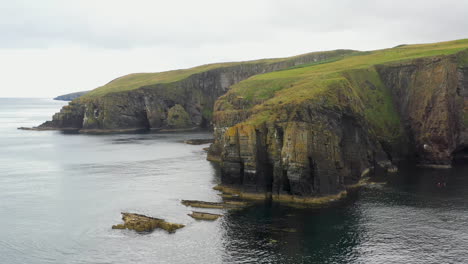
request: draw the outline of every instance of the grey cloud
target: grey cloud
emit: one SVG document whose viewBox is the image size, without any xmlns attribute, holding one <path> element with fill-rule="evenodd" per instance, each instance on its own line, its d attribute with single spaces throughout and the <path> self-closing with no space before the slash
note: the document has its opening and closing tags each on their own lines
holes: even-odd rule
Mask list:
<svg viewBox="0 0 468 264">
<path fill-rule="evenodd" d="M 183 5 L 177 5 L 166 2 L 162 4 L 152 1 L 141 1 L 149 7 L 139 5 L 139 1 L 126 1 L 134 5 L 131 10 L 125 10 L 126 5 L 119 5 L 114 1 L 107 1 L 108 6 L 96 6 L 92 4 L 84 4 L 76 6 L 67 6 L 56 1 L 40 1 L 41 6 L 32 1 L 10 2 L 0 12 L 0 48 L 33 48 L 71 44 L 109 48 L 129 48 L 164 45 L 200 45 L 213 42 L 227 42 L 242 38 L 252 40 L 263 39 L 266 32 L 261 29 L 261 14 L 250 11 L 245 13 L 246 17 L 232 9 L 210 10 L 209 7 L 220 1 L 201 1 L 200 10 L 186 10 Z M 160 6 L 165 6 L 169 13 Z"/>
<path fill-rule="evenodd" d="M 375 34 L 388 33 L 387 38 L 396 38 L 412 40 L 427 40 L 462 36 L 466 31 L 468 20 L 464 19 L 468 5 L 468 1 L 400 1 L 343 0 L 339 1 L 274 0 L 270 1 L 151 1 L 142 0 L 136 1 L 56 1 L 52 0 L 34 1 L 23 0 L 6 2 L 0 11 L 0 48 L 39 48 L 69 45 L 77 45 L 104 48 L 130 48 L 164 46 L 198 46 L 216 43 L 249 42 L 266 42 L 282 34 L 286 35 L 290 32 L 297 32 L 305 34 L 316 34 L 334 32 L 354 31 L 358 34 Z"/>
<path fill-rule="evenodd" d="M 388 39 L 395 38 L 411 41 L 445 39 L 464 36 L 468 23 L 464 15 L 468 7 L 468 2 L 451 0 L 445 1 L 373 1 L 369 0 L 315 1 L 298 0 L 246 1 L 217 1 L 211 0 L 189 1 L 148 1 L 144 0 L 132 1 L 56 1 L 52 0 L 34 1 L 23 0 L 6 2 L 0 11 L 0 48 L 42 48 L 69 45 L 77 45 L 104 48 L 129 48 L 167 46 L 196 46 L 242 42 L 265 42 L 272 41 L 282 35 L 286 36 L 291 32 L 297 32 L 305 35 L 337 32 L 354 31 L 358 34 L 375 34 L 385 38 L 381 33 L 386 31 Z"/>
</svg>

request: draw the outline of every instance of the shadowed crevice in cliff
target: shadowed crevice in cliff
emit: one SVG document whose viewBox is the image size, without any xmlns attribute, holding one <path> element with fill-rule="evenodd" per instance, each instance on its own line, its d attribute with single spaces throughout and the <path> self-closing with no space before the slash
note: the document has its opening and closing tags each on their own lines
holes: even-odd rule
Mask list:
<svg viewBox="0 0 468 264">
<path fill-rule="evenodd" d="M 259 147 L 256 154 L 257 160 L 256 168 L 258 168 L 256 173 L 259 177 L 256 177 L 255 188 L 263 186 L 264 189 L 260 188 L 260 190 L 254 190 L 257 191 L 271 193 L 273 188 L 273 176 L 274 166 L 269 158 L 268 153 L 266 148 Z M 256 130 L 256 146 L 266 146 L 266 137 L 260 130 Z"/>
<path fill-rule="evenodd" d="M 458 164 L 464 164 L 468 163 L 468 145 L 463 145 L 458 147 L 452 152 L 452 155 L 455 163 Z"/>
</svg>

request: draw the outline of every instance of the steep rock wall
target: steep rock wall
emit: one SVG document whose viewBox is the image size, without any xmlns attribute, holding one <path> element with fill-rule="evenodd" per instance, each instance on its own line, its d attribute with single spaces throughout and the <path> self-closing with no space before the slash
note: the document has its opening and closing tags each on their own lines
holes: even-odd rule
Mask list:
<svg viewBox="0 0 468 264">
<path fill-rule="evenodd" d="M 241 123 L 227 129 L 223 136 L 222 164 L 222 180 L 224 184 L 241 186 L 242 190 L 248 192 L 270 192 L 276 195 L 287 195 L 310 196 L 332 194 L 345 189 L 346 185 L 357 183 L 366 170 L 375 166 L 390 167 L 385 154 L 376 141 L 369 137 L 361 120 L 346 113 L 324 110 L 317 110 L 304 104 L 294 115 L 294 119 L 278 120 L 277 122 L 257 125 Z"/>
<path fill-rule="evenodd" d="M 343 72 L 345 88 L 330 92 L 327 97 L 337 97 L 333 104 L 328 104 L 323 97 L 298 104 L 282 105 L 275 108 L 261 107 L 248 107 L 247 101 L 231 92 L 220 98 L 215 106 L 214 121 L 215 142 L 210 148 L 209 159 L 220 161 L 222 172 L 222 184 L 232 185 L 246 192 L 270 192 L 274 195 L 312 196 L 334 194 L 357 182 L 365 175 L 383 175 L 397 171 L 394 162 L 403 159 L 412 159 L 422 165 L 449 166 L 458 151 L 466 151 L 467 143 L 468 68 L 460 63 L 460 57 L 466 57 L 466 52 L 454 55 L 430 57 L 389 64 L 380 65 L 367 69 Z M 384 108 L 380 107 L 387 99 L 389 103 Z"/>
<path fill-rule="evenodd" d="M 420 59 L 409 62 L 377 67 L 384 83 L 392 92 L 396 107 L 407 132 L 416 159 L 420 164 L 437 165 L 451 165 L 454 150 L 466 140 L 461 134 L 465 128 L 463 121 L 464 111 L 465 91 L 468 87 L 465 80 L 466 70 L 458 65 L 456 56 L 446 56 Z"/>
</svg>

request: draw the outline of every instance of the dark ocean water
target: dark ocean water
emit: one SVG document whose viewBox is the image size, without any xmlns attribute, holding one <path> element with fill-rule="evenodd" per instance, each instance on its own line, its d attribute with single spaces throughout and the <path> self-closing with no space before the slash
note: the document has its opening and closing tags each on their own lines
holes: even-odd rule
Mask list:
<svg viewBox="0 0 468 264">
<path fill-rule="evenodd" d="M 15 129 L 21 126 L 34 126 L 49 118 L 65 103 L 46 99 L 0 99 L 0 263 L 14 264 L 21 263 L 468 263 L 468 167 L 460 166 L 451 170 L 412 170 L 403 173 L 388 184 L 362 189 L 343 202 L 332 207 L 319 209 L 297 209 L 274 203 L 261 203 L 239 211 L 209 210 L 227 214 L 216 222 L 200 222 L 189 217 L 190 209 L 180 204 L 180 199 L 195 199 L 219 202 L 220 198 L 212 188 L 219 180 L 216 168 L 205 159 L 204 145 L 194 146 L 181 143 L 184 139 L 212 137 L 207 133 L 190 133 L 95 135 L 66 134 L 54 131 L 24 131 Z M 111 226 L 120 222 L 121 211 L 136 212 L 187 225 L 173 235 L 159 230 L 147 234 L 139 234 L 132 231 L 112 230 Z M 445 182 L 446 187 L 438 187 L 437 182 Z"/>
</svg>

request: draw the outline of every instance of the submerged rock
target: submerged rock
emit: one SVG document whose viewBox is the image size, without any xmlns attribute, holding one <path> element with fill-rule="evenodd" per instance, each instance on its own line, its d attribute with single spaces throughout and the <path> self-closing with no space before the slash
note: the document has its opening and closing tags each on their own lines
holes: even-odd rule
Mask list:
<svg viewBox="0 0 468 264">
<path fill-rule="evenodd" d="M 212 221 L 216 220 L 221 217 L 224 216 L 219 214 L 214 214 L 203 212 L 198 212 L 194 211 L 190 214 L 187 214 L 190 216 L 195 219 L 200 220 L 207 220 Z"/>
<path fill-rule="evenodd" d="M 162 219 L 150 217 L 143 215 L 131 213 L 122 213 L 122 219 L 124 222 L 124 224 L 113 225 L 111 229 L 127 229 L 134 230 L 138 232 L 148 232 L 152 231 L 157 228 L 163 229 L 170 233 L 172 233 L 179 229 L 184 227 L 184 225 L 167 222 Z"/>
</svg>

